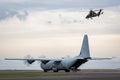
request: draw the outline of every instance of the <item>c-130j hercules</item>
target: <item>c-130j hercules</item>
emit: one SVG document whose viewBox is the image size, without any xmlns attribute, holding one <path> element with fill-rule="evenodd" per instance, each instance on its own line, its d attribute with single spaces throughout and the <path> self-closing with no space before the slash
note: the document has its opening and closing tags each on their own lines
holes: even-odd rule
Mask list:
<svg viewBox="0 0 120 80">
<path fill-rule="evenodd" d="M 108 60 L 112 58 L 94 58 L 90 57 L 89 47 L 88 40 L 88 36 L 86 35 L 84 35 L 84 37 L 81 49 L 80 54 L 74 57 L 69 58 L 55 59 L 41 58 L 33 59 L 35 58 L 22 58 L 24 59 L 18 58 L 10 58 L 12 59 L 8 58 L 5 58 L 5 60 L 20 60 L 27 61 L 28 64 L 31 64 L 36 61 L 41 61 L 41 66 L 40 64 L 41 67 L 44 71 L 45 72 L 52 70 L 54 72 L 58 72 L 60 70 L 64 70 L 66 72 L 70 72 L 70 70 L 78 71 L 78 67 L 85 63 L 89 60 Z"/>
</svg>

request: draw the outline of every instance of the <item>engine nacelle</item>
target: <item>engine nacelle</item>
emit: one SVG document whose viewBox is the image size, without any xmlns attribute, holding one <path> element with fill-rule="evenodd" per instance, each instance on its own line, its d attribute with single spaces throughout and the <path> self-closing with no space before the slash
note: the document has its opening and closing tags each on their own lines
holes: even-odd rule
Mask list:
<svg viewBox="0 0 120 80">
<path fill-rule="evenodd" d="M 25 61 L 29 64 L 31 64 L 36 61 L 34 60 L 29 60 L 31 59 Z"/>
</svg>

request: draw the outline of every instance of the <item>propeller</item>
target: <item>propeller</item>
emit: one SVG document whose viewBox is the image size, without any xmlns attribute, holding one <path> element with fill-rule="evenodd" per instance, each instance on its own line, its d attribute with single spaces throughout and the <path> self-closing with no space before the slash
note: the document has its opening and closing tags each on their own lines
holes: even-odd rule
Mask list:
<svg viewBox="0 0 120 80">
<path fill-rule="evenodd" d="M 47 56 L 42 55 L 40 56 L 38 57 L 40 58 L 45 58 Z"/>
<path fill-rule="evenodd" d="M 28 55 L 23 58 L 28 59 L 24 61 L 24 64 L 28 66 L 34 62 L 36 61 L 32 59 L 34 58 L 30 55 Z"/>
<path fill-rule="evenodd" d="M 44 58 L 46 58 L 46 56 L 42 55 L 38 57 L 39 59 Z M 42 61 L 38 61 L 39 65 L 41 62 Z"/>
</svg>

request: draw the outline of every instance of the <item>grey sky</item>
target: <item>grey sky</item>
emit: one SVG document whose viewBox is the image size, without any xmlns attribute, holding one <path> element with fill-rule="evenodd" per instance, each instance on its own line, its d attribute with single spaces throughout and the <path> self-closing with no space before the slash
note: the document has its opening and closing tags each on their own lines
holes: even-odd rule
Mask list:
<svg viewBox="0 0 120 80">
<path fill-rule="evenodd" d="M 25 10 L 25 11 L 29 9 L 41 9 L 39 8 L 46 9 L 63 9 L 67 8 L 80 9 L 80 10 L 83 9 L 93 9 L 109 7 L 116 6 L 120 5 L 120 0 L 98 0 L 100 1 L 96 0 L 0 0 L 0 20 L 5 19 L 9 17 L 14 17 L 12 16 L 18 15 L 18 18 L 22 17 L 23 20 L 25 16 L 26 18 L 26 15 L 19 15 L 18 12 L 20 10 Z M 6 13 L 7 11 L 8 13 L 8 14 Z"/>
<path fill-rule="evenodd" d="M 118 0 L 98 0 L 100 1 L 96 0 L 1 0 L 0 2 L 1 6 L 5 7 L 14 8 L 32 8 L 36 7 L 43 8 L 47 8 L 47 9 L 51 8 L 55 9 L 56 8 L 97 8 L 95 7 L 99 8 L 104 7 L 116 6 L 120 4 L 120 1 Z"/>
</svg>

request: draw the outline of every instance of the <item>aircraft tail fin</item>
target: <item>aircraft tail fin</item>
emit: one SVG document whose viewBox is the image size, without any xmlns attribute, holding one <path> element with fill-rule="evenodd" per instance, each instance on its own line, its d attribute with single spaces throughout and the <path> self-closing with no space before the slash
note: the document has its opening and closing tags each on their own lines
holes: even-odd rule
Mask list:
<svg viewBox="0 0 120 80">
<path fill-rule="evenodd" d="M 84 37 L 81 49 L 79 56 L 87 59 L 91 59 L 90 58 L 89 45 L 88 40 L 88 36 L 86 35 L 84 35 Z"/>
<path fill-rule="evenodd" d="M 103 13 L 101 8 L 100 11 L 98 12 L 98 16 L 99 18 L 100 14 L 104 14 Z"/>
</svg>

